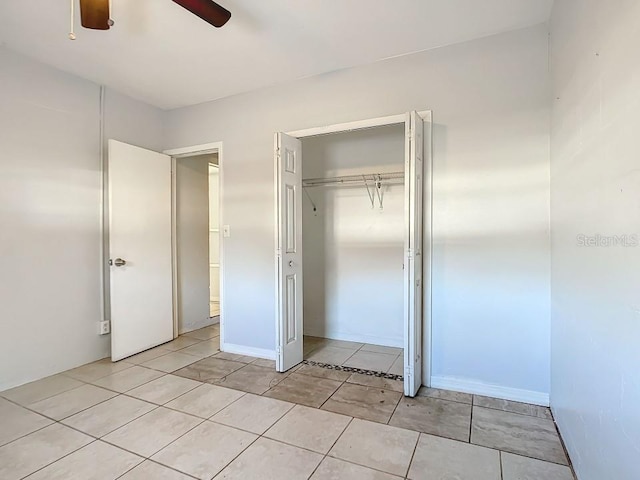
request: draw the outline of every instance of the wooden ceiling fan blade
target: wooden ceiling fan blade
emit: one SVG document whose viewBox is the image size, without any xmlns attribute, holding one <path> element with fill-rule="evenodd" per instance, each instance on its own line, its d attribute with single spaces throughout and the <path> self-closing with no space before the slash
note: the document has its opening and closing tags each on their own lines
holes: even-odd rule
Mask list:
<svg viewBox="0 0 640 480">
<path fill-rule="evenodd" d="M 172 0 L 176 3 L 205 21 L 218 28 L 227 23 L 231 16 L 231 12 L 211 0 Z"/>
<path fill-rule="evenodd" d="M 109 18 L 110 20 L 109 0 L 80 0 L 81 23 L 84 28 L 100 30 L 108 30 L 110 27 Z"/>
</svg>

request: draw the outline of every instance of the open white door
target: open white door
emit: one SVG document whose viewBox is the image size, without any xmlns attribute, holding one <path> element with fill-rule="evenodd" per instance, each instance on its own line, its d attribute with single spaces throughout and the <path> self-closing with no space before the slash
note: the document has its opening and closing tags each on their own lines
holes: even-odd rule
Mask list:
<svg viewBox="0 0 640 480">
<path fill-rule="evenodd" d="M 116 361 L 169 341 L 174 337 L 173 314 L 171 220 L 172 212 L 171 157 L 109 139 L 108 167 L 109 171 L 109 239 L 110 261 L 111 349 L 112 360 Z"/>
<path fill-rule="evenodd" d="M 407 230 L 405 244 L 405 287 L 404 324 L 405 337 L 404 360 L 404 394 L 411 397 L 415 396 L 422 383 L 422 262 L 423 177 L 423 119 L 414 111 L 407 114 L 405 126 L 406 132 L 405 157 L 405 226 Z"/>
<path fill-rule="evenodd" d="M 303 322 L 302 307 L 303 303 L 302 254 L 302 147 L 299 139 L 277 132 L 275 140 L 276 212 L 277 227 L 276 238 L 277 301 L 276 316 L 276 370 L 282 373 L 303 361 Z"/>
</svg>

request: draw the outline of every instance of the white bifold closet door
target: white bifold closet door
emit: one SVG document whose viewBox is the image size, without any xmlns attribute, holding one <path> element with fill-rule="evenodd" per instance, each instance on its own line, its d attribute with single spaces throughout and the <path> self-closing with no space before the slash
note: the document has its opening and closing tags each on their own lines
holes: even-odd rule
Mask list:
<svg viewBox="0 0 640 480">
<path fill-rule="evenodd" d="M 302 145 L 300 140 L 279 132 L 275 137 L 276 193 L 276 217 L 277 221 L 276 248 L 277 294 L 277 329 L 276 370 L 283 373 L 303 361 L 303 289 L 302 266 Z"/>
<path fill-rule="evenodd" d="M 422 384 L 422 325 L 423 321 L 422 308 L 422 290 L 423 241 L 422 237 L 423 227 L 423 173 L 424 127 L 423 120 L 417 112 L 413 111 L 407 114 L 405 124 L 406 135 L 405 146 L 405 225 L 404 296 L 404 327 L 405 331 L 404 354 L 404 395 L 414 397 Z"/>
<path fill-rule="evenodd" d="M 277 312 L 276 367 L 278 371 L 286 371 L 303 361 L 302 276 L 302 153 L 300 140 L 279 132 L 275 137 L 276 165 L 276 253 L 277 289 L 276 298 Z M 423 257 L 423 184 L 424 122 L 416 111 L 406 114 L 405 126 L 406 132 L 405 155 L 405 226 L 404 271 L 404 393 L 408 396 L 415 396 L 422 383 L 422 367 L 423 281 L 422 277 Z"/>
<path fill-rule="evenodd" d="M 171 157 L 162 154 L 109 139 L 108 165 L 109 169 L 109 226 L 111 333 L 111 355 L 113 362 L 174 339 L 173 316 L 172 241 L 172 196 Z"/>
</svg>

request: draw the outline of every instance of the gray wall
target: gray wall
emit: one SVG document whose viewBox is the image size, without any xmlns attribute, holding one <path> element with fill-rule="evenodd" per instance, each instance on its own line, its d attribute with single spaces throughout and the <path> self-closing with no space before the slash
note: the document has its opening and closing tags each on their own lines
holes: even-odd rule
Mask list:
<svg viewBox="0 0 640 480">
<path fill-rule="evenodd" d="M 551 181 L 552 259 L 552 408 L 580 480 L 637 480 L 640 474 L 640 249 L 630 236 L 640 234 L 640 116 L 640 66 L 637 50 L 640 40 L 640 1 L 556 0 L 552 16 L 551 51 L 553 98 Z M 608 245 L 602 237 L 627 235 L 628 245 Z M 584 241 L 580 235 L 601 236 L 599 246 L 580 246 Z"/>
<path fill-rule="evenodd" d="M 549 386 L 549 108 L 547 27 L 539 26 L 296 81 L 292 83 L 168 112 L 166 128 L 169 149 L 218 141 L 224 141 L 222 223 L 231 226 L 231 236 L 224 239 L 224 342 L 273 356 L 275 338 L 273 133 L 432 108 L 434 113 L 433 218 L 433 372 L 438 384 L 491 392 L 525 400 L 545 401 Z"/>
<path fill-rule="evenodd" d="M 101 215 L 99 86 L 0 48 L 0 241 L 0 390 L 14 386 L 108 356 L 109 336 L 98 336 L 98 323 L 102 318 L 102 302 L 100 282 L 100 231 Z M 159 148 L 162 143 L 162 111 L 107 90 L 105 110 L 105 130 L 110 137 L 150 148 Z"/>
<path fill-rule="evenodd" d="M 210 296 L 209 289 L 210 278 L 209 261 L 209 163 L 216 160 L 215 155 L 201 155 L 192 157 L 180 158 L 176 160 L 176 212 L 178 291 L 178 316 L 180 333 L 191 331 L 209 325 L 209 300 Z"/>
</svg>

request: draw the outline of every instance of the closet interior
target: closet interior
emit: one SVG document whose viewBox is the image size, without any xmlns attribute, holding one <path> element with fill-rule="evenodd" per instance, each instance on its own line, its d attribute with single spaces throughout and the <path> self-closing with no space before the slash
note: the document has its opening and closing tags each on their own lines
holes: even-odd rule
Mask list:
<svg viewBox="0 0 640 480">
<path fill-rule="evenodd" d="M 313 362 L 398 375 L 403 374 L 403 320 L 405 220 L 405 187 L 404 183 L 405 133 L 404 123 L 355 131 L 330 134 L 302 139 L 303 159 L 303 285 L 304 359 Z"/>
</svg>

